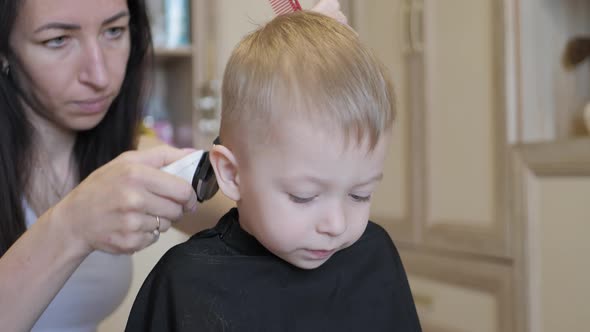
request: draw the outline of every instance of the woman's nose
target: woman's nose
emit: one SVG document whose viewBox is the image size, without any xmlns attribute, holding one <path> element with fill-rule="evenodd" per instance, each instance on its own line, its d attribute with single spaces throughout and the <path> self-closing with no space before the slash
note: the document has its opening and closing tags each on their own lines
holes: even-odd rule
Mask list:
<svg viewBox="0 0 590 332">
<path fill-rule="evenodd" d="M 79 77 L 80 82 L 91 87 L 96 90 L 103 90 L 108 87 L 109 81 L 107 66 L 105 55 L 99 41 L 98 40 L 87 44 L 81 55 L 81 67 Z"/>
</svg>

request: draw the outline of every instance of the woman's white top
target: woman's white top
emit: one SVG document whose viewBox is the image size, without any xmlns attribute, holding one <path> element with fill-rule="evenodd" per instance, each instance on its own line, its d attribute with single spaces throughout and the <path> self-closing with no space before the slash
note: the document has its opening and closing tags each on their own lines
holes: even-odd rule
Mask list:
<svg viewBox="0 0 590 332">
<path fill-rule="evenodd" d="M 117 308 L 124 298 L 130 286 L 132 274 L 131 256 L 126 255 L 113 255 L 102 252 L 95 251 L 86 258 L 68 280 L 33 327 L 32 331 L 55 332 L 92 332 L 96 331 L 98 324 Z M 23 200 L 27 229 L 38 219 L 31 207 Z"/>
</svg>

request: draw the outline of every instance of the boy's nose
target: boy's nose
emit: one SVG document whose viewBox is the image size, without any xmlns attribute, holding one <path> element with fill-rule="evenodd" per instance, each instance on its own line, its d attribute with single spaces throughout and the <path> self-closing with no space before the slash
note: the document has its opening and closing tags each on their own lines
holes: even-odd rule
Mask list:
<svg viewBox="0 0 590 332">
<path fill-rule="evenodd" d="M 109 85 L 109 80 L 106 60 L 102 49 L 97 40 L 96 42 L 90 43 L 85 47 L 85 52 L 82 52 L 81 67 L 79 78 L 80 82 L 90 86 L 96 90 L 103 90 Z"/>
<path fill-rule="evenodd" d="M 342 234 L 346 231 L 347 227 L 346 217 L 344 211 L 344 210 L 340 204 L 334 204 L 334 206 L 328 210 L 326 214 L 318 224 L 317 226 L 317 230 L 319 233 L 328 235 L 332 237 L 336 237 Z"/>
</svg>

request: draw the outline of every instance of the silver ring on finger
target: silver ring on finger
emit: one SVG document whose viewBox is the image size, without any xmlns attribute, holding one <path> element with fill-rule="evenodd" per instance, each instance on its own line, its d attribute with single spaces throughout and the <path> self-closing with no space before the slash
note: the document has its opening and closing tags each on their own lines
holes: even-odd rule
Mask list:
<svg viewBox="0 0 590 332">
<path fill-rule="evenodd" d="M 160 227 L 161 223 L 160 218 L 159 216 L 156 216 L 157 223 L 157 227 L 152 231 L 156 241 L 159 238 L 160 234 Z"/>
</svg>

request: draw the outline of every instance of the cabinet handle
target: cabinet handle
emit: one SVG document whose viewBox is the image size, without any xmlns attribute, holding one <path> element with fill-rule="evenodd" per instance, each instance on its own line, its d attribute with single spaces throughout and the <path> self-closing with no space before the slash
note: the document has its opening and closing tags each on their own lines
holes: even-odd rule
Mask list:
<svg viewBox="0 0 590 332">
<path fill-rule="evenodd" d="M 410 44 L 412 53 L 421 53 L 424 51 L 422 35 L 423 33 L 423 10 L 424 6 L 422 0 L 410 0 L 409 28 L 409 32 Z"/>
<path fill-rule="evenodd" d="M 402 26 L 402 38 L 403 42 L 402 51 L 405 54 L 410 55 L 413 53 L 412 36 L 412 19 L 411 4 L 412 0 L 404 0 L 401 7 L 401 12 L 403 21 Z"/>
</svg>

